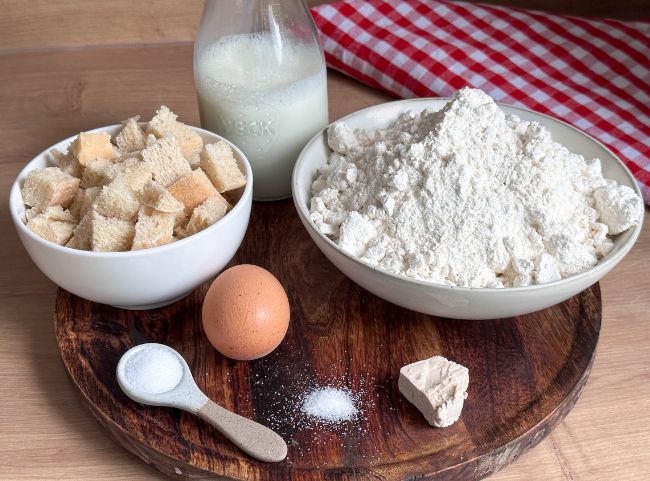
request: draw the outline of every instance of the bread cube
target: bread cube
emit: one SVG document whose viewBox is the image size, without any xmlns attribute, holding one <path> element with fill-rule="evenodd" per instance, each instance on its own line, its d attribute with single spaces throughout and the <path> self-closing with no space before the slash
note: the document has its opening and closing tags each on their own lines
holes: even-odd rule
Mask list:
<svg viewBox="0 0 650 481">
<path fill-rule="evenodd" d="M 45 211 L 40 214 L 43 217 L 49 220 L 75 223 L 75 220 L 70 211 L 59 206 L 46 207 Z"/>
<path fill-rule="evenodd" d="M 26 221 L 28 221 L 32 219 L 38 215 L 42 212 L 42 209 L 38 208 L 27 208 L 25 211 L 25 215 Z"/>
<path fill-rule="evenodd" d="M 245 189 L 245 185 L 236 189 L 230 190 L 226 192 L 222 193 L 222 195 L 227 202 L 231 205 L 236 205 L 239 201 L 243 195 Z"/>
<path fill-rule="evenodd" d="M 142 190 L 145 185 L 152 180 L 152 167 L 149 163 L 137 160 L 138 159 L 129 159 L 120 164 L 115 164 L 113 168 L 117 173 L 113 181 L 119 181 L 124 183 L 136 193 Z"/>
<path fill-rule="evenodd" d="M 176 231 L 179 237 L 187 237 L 207 228 L 215 223 L 224 216 L 229 207 L 229 203 L 220 195 L 218 194 L 207 199 L 200 205 L 194 209 L 188 223 L 185 227 L 180 228 Z"/>
<path fill-rule="evenodd" d="M 83 188 L 107 186 L 112 181 L 116 174 L 112 161 L 107 159 L 103 159 L 99 158 L 89 162 L 84 169 L 81 178 L 80 186 Z"/>
<path fill-rule="evenodd" d="M 197 152 L 192 154 L 192 155 L 188 157 L 186 156 L 187 160 L 190 165 L 192 170 L 194 170 L 200 167 L 200 152 Z"/>
<path fill-rule="evenodd" d="M 135 233 L 135 228 L 132 222 L 119 219 L 105 217 L 98 213 L 93 212 L 92 225 L 91 246 L 93 251 L 98 252 L 117 252 L 130 250 Z"/>
<path fill-rule="evenodd" d="M 136 250 L 154 247 L 166 244 L 172 241 L 175 218 L 175 213 L 161 212 L 149 207 L 141 207 L 135 227 L 135 234 L 131 249 Z"/>
<path fill-rule="evenodd" d="M 183 228 L 187 225 L 190 216 L 186 213 L 184 209 L 181 209 L 181 210 L 175 213 L 175 221 L 174 225 L 175 231 L 175 233 L 177 229 Z"/>
<path fill-rule="evenodd" d="M 246 184 L 246 178 L 239 168 L 229 145 L 222 141 L 213 144 L 209 144 L 205 146 L 201 153 L 201 167 L 206 173 L 218 192 L 221 193 L 241 187 Z"/>
<path fill-rule="evenodd" d="M 117 176 L 117 174 L 125 172 L 137 167 L 138 165 L 143 163 L 147 165 L 147 170 L 151 171 L 151 166 L 145 163 L 142 158 L 138 155 L 133 155 L 130 157 L 126 157 L 118 159 L 113 165 L 112 170 L 114 171 L 114 175 Z"/>
<path fill-rule="evenodd" d="M 71 239 L 67 242 L 66 247 L 82 250 L 91 250 L 92 246 L 92 223 L 95 216 L 98 215 L 95 210 L 91 207 L 81 219 L 79 223 L 74 229 Z"/>
<path fill-rule="evenodd" d="M 127 153 L 140 151 L 146 147 L 146 135 L 142 128 L 138 124 L 139 116 L 130 118 L 123 122 L 123 126 L 121 130 L 115 138 L 115 142 L 122 153 Z"/>
<path fill-rule="evenodd" d="M 129 186 L 121 179 L 117 179 L 106 186 L 104 186 L 95 201 L 94 206 L 98 213 L 109 218 L 118 219 L 130 222 L 134 222 L 137 217 L 140 206 L 137 196 Z"/>
<path fill-rule="evenodd" d="M 69 211 L 65 210 L 60 206 L 50 206 L 27 222 L 27 228 L 43 239 L 53 242 L 59 245 L 63 245 L 69 240 L 73 233 L 75 226 L 75 222 L 73 217 Z"/>
<path fill-rule="evenodd" d="M 67 207 L 74 197 L 79 186 L 80 180 L 64 172 L 59 167 L 48 167 L 43 169 L 37 169 L 29 172 L 21 191 L 24 203 L 29 206 L 38 209 L 39 212 L 43 211 L 47 206 L 59 205 L 63 207 Z"/>
<path fill-rule="evenodd" d="M 143 205 L 150 207 L 162 212 L 176 213 L 184 209 L 184 205 L 178 200 L 166 189 L 162 185 L 153 180 L 146 183 L 139 195 L 139 199 Z"/>
<path fill-rule="evenodd" d="M 119 152 L 117 156 L 113 159 L 112 159 L 115 164 L 125 163 L 127 160 L 131 160 L 140 162 L 144 160 L 141 155 L 141 151 L 134 151 L 130 152 Z"/>
<path fill-rule="evenodd" d="M 157 138 L 170 137 L 174 137 L 178 142 L 184 155 L 187 159 L 191 159 L 193 155 L 199 153 L 204 145 L 201 136 L 199 135 L 186 125 L 177 121 L 177 115 L 170 111 L 164 104 L 156 113 L 147 126 L 146 133 L 155 135 Z"/>
<path fill-rule="evenodd" d="M 127 173 L 127 182 L 133 189 L 138 190 L 152 177 L 151 166 L 136 157 L 130 157 L 119 162 L 115 162 L 104 159 L 98 159 L 90 163 L 84 170 L 81 181 L 81 188 L 94 187 L 107 185 L 117 178 L 120 174 Z"/>
<path fill-rule="evenodd" d="M 195 208 L 204 202 L 208 198 L 219 194 L 206 175 L 200 168 L 182 177 L 167 188 L 172 195 L 184 205 L 184 210 L 186 215 L 190 215 Z"/>
<path fill-rule="evenodd" d="M 65 155 L 59 162 L 59 167 L 66 173 L 72 176 L 77 178 L 81 178 L 84 171 L 84 166 L 80 164 L 78 160 L 74 156 L 70 155 Z"/>
<path fill-rule="evenodd" d="M 173 137 L 164 138 L 149 146 L 142 151 L 143 160 L 151 165 L 154 180 L 155 180 L 165 187 L 170 185 L 183 176 L 191 172 L 190 165 L 183 155 L 177 140 Z"/>
<path fill-rule="evenodd" d="M 79 188 L 76 193 L 69 207 L 70 212 L 74 218 L 74 219 L 79 220 L 83 218 L 101 191 L 101 187 L 90 187 L 86 189 Z"/>
<path fill-rule="evenodd" d="M 114 219 L 103 216 L 93 209 L 90 209 L 83 218 L 74 230 L 73 236 L 65 246 L 82 250 L 92 250 L 98 252 L 107 252 L 126 251 L 130 249 L 135 232 L 134 225 L 130 222 L 118 219 Z"/>
<path fill-rule="evenodd" d="M 74 177 L 81 178 L 84 168 L 73 155 L 69 154 L 65 154 L 61 152 L 56 149 L 52 149 L 50 153 L 54 158 L 59 168 L 64 172 Z"/>
<path fill-rule="evenodd" d="M 100 158 L 107 159 L 112 159 L 116 157 L 116 153 L 111 141 L 110 135 L 106 133 L 101 132 L 99 133 L 80 133 L 70 146 L 69 151 L 81 165 L 86 166 L 92 161 Z"/>
</svg>

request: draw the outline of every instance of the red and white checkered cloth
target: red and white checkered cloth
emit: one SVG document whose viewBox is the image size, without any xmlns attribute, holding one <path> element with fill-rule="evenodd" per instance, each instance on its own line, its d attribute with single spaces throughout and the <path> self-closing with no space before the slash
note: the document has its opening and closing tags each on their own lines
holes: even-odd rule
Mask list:
<svg viewBox="0 0 650 481">
<path fill-rule="evenodd" d="M 622 158 L 639 181 L 646 203 L 650 203 L 650 22 L 626 22 L 614 20 L 577 18 L 511 8 L 432 0 L 385 1 L 373 0 L 344 0 L 311 9 L 319 31 L 328 65 L 363 82 L 401 97 L 447 96 L 466 85 L 484 90 L 496 100 L 546 113 L 582 129 L 606 145 Z"/>
</svg>

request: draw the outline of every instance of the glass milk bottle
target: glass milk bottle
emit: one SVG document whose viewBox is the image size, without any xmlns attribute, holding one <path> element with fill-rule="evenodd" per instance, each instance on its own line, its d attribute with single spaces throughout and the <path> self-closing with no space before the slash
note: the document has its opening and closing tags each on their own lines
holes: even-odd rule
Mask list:
<svg viewBox="0 0 650 481">
<path fill-rule="evenodd" d="M 270 200 L 290 197 L 292 169 L 300 151 L 312 136 L 327 125 L 328 118 L 326 72 L 323 54 L 318 42 L 315 26 L 309 12 L 301 0 L 207 0 L 194 48 L 194 74 L 202 127 L 219 134 L 231 141 L 245 153 L 252 165 L 254 198 L 258 200 Z"/>
</svg>

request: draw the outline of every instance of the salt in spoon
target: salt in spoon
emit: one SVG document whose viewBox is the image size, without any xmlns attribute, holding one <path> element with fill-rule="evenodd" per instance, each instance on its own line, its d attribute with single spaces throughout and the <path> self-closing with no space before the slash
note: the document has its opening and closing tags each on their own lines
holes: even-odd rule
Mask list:
<svg viewBox="0 0 650 481">
<path fill-rule="evenodd" d="M 231 412 L 211 401 L 197 386 L 186 362 L 178 352 L 166 345 L 155 343 L 147 343 L 130 348 L 121 358 L 117 367 L 117 382 L 126 395 L 135 401 L 148 405 L 173 407 L 182 409 L 198 416 L 221 432 L 243 451 L 257 459 L 268 462 L 280 462 L 287 456 L 287 445 L 279 435 L 270 429 L 256 422 Z M 162 368 L 170 371 L 168 377 L 160 377 Z M 155 376 L 153 381 L 145 378 Z"/>
</svg>

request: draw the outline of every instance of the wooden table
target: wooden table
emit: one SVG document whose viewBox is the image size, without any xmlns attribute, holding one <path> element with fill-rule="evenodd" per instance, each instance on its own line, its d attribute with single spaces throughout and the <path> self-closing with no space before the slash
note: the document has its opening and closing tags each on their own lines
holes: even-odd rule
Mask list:
<svg viewBox="0 0 650 481">
<path fill-rule="evenodd" d="M 199 124 L 192 78 L 192 47 L 186 37 L 192 34 L 193 26 L 176 33 L 181 42 L 166 42 L 157 37 L 160 30 L 132 29 L 126 34 L 113 24 L 97 45 L 82 47 L 94 30 L 84 24 L 73 33 L 75 23 L 65 20 L 50 26 L 51 16 L 34 14 L 52 13 L 52 2 L 31 2 L 32 10 L 21 13 L 22 2 L 2 6 L 0 54 L 0 196 L 7 200 L 9 187 L 23 165 L 44 148 L 65 137 L 93 127 L 113 123 L 139 112 L 147 116 L 163 102 L 190 124 Z M 3 373 L 0 389 L 0 480 L 50 479 L 83 480 L 160 480 L 160 475 L 113 443 L 84 409 L 62 366 L 53 333 L 53 306 L 56 288 L 33 264 L 18 241 L 4 201 L 0 221 L 0 363 Z M 602 281 L 604 316 L 599 349 L 589 383 L 571 415 L 541 444 L 491 480 L 650 480 L 650 277 L 647 272 L 650 249 L 650 217 L 646 209 L 646 227 L 630 255 Z M 390 98 L 331 71 L 329 75 L 330 116 L 333 120 L 347 113 Z M 92 20 L 93 8 L 74 13 Z M 36 23 L 15 25 L 29 16 Z M 147 18 L 141 7 L 135 7 L 135 14 Z M 195 0 L 192 12 L 199 11 Z"/>
</svg>

